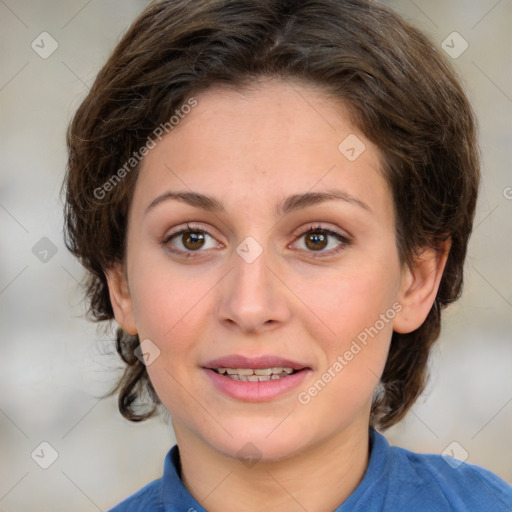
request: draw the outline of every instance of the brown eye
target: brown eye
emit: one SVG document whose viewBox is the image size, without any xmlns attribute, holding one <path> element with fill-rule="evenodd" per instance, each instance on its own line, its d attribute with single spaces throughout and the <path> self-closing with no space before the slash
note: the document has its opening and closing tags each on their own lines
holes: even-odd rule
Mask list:
<svg viewBox="0 0 512 512">
<path fill-rule="evenodd" d="M 331 256 L 341 251 L 351 244 L 350 240 L 346 237 L 332 230 L 318 226 L 313 226 L 301 234 L 297 235 L 297 243 L 303 239 L 304 241 L 298 244 L 300 249 L 315 257 Z M 337 241 L 337 243 L 332 244 L 332 240 Z M 303 248 L 299 246 L 303 244 Z M 328 246 L 330 248 L 325 250 Z"/>
<path fill-rule="evenodd" d="M 172 252 L 182 254 L 188 256 L 195 252 L 197 253 L 206 252 L 206 249 L 214 248 L 219 246 L 215 239 L 206 231 L 202 229 L 187 225 L 187 228 L 174 233 L 166 237 L 162 240 L 161 244 L 166 247 Z"/>
<path fill-rule="evenodd" d="M 320 232 L 308 232 L 305 236 L 305 243 L 308 248 L 312 250 L 321 250 L 325 248 L 328 244 L 328 237 Z"/>
<path fill-rule="evenodd" d="M 204 245 L 205 239 L 203 232 L 186 232 L 181 234 L 181 238 L 183 246 L 187 249 L 191 250 L 195 250 L 199 249 Z"/>
</svg>

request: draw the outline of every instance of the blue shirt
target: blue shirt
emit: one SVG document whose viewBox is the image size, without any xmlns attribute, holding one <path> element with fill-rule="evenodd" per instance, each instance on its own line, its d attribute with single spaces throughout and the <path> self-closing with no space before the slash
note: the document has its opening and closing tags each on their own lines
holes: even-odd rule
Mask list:
<svg viewBox="0 0 512 512">
<path fill-rule="evenodd" d="M 473 512 L 512 512 L 512 487 L 491 472 L 477 466 L 446 458 L 441 455 L 418 454 L 398 447 L 391 447 L 385 437 L 371 427 L 370 432 L 370 458 L 364 477 L 352 494 L 334 512 Z M 109 512 L 205 512 L 204 508 L 195 500 L 182 484 L 179 475 L 179 448 L 175 446 L 166 454 L 163 477 L 150 483 L 115 507 Z"/>
</svg>

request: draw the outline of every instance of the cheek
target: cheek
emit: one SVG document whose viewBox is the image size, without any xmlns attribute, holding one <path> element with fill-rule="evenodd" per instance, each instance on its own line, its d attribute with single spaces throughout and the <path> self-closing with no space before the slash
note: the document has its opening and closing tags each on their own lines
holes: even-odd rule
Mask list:
<svg viewBox="0 0 512 512">
<path fill-rule="evenodd" d="M 304 324 L 309 331 L 310 338 L 315 340 L 322 354 L 317 379 L 311 388 L 303 390 L 300 403 L 312 403 L 318 417 L 329 416 L 332 406 L 344 411 L 339 420 L 354 415 L 364 404 L 369 402 L 385 365 L 392 333 L 400 277 L 398 257 L 390 252 L 387 258 L 361 257 L 347 263 L 343 269 L 327 278 L 316 281 L 314 287 L 303 285 L 300 291 L 305 303 L 314 304 L 312 317 L 322 318 L 323 322 L 315 322 L 317 329 L 313 328 L 313 322 Z"/>
<path fill-rule="evenodd" d="M 158 267 L 155 263 L 151 268 L 139 274 L 134 292 L 134 308 L 140 339 L 149 339 L 158 347 L 160 355 L 147 368 L 150 379 L 157 393 L 167 409 L 177 418 L 186 417 L 199 414 L 194 401 L 190 399 L 190 372 L 196 371 L 199 347 L 197 341 L 204 337 L 204 322 L 212 312 L 205 309 L 208 303 L 207 296 L 215 281 L 211 275 L 203 279 L 191 279 L 190 275 L 171 269 L 169 265 Z"/>
<path fill-rule="evenodd" d="M 322 331 L 328 334 L 319 337 L 311 328 L 310 335 L 317 343 L 322 353 L 322 363 L 317 372 L 315 380 L 307 388 L 303 388 L 299 397 L 299 402 L 314 418 L 331 418 L 333 429 L 354 417 L 363 409 L 369 406 L 375 388 L 385 365 L 393 330 L 393 319 L 396 314 L 395 304 L 397 285 L 390 275 L 384 277 L 377 266 L 371 273 L 369 267 L 360 272 L 354 272 L 342 279 L 327 282 L 329 293 L 318 294 L 315 311 L 318 316 L 326 319 L 327 328 Z M 308 299 L 313 299 L 313 293 Z"/>
<path fill-rule="evenodd" d="M 398 295 L 399 285 L 399 274 L 398 265 L 389 264 L 385 266 L 373 261 L 366 263 L 361 258 L 357 263 L 340 268 L 337 272 L 310 279 L 297 279 L 293 288 L 304 304 L 308 306 L 308 316 L 311 320 L 307 325 L 318 329 L 311 332 L 313 338 L 321 338 L 333 349 L 341 349 L 346 342 L 356 338 L 360 333 L 373 326 L 381 316 L 390 310 Z M 391 333 L 392 323 L 387 321 L 383 327 L 379 321 L 377 328 Z"/>
<path fill-rule="evenodd" d="M 150 256 L 139 254 L 134 254 L 130 284 L 133 310 L 140 336 L 163 342 L 167 339 L 176 337 L 177 333 L 187 332 L 185 328 L 191 329 L 195 323 L 194 318 L 202 312 L 208 292 L 216 283 L 214 273 L 204 268 L 200 271 L 190 266 L 182 268 L 176 264 L 171 265 L 164 251 L 157 250 Z M 180 333 L 180 340 L 184 337 Z"/>
</svg>

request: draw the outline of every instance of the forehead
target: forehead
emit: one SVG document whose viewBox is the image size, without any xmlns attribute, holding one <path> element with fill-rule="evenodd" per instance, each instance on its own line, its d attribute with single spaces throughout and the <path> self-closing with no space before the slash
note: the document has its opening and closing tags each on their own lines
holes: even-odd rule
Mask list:
<svg viewBox="0 0 512 512">
<path fill-rule="evenodd" d="M 307 85 L 274 79 L 262 81 L 249 89 L 239 90 L 222 87 L 213 87 L 197 95 L 197 106 L 181 119 L 179 123 L 143 160 L 134 197 L 135 208 L 145 208 L 158 195 L 167 190 L 193 191 L 217 197 L 230 206 L 260 214 L 262 205 L 272 203 L 273 213 L 278 202 L 293 193 L 316 192 L 337 189 L 368 204 L 380 214 L 390 214 L 391 196 L 381 172 L 381 156 L 379 151 L 352 123 L 342 103 Z"/>
</svg>

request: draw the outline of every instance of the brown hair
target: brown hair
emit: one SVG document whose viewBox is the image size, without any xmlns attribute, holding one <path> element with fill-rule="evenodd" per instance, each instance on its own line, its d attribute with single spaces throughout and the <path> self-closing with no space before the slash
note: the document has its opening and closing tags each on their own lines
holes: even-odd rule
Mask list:
<svg viewBox="0 0 512 512">
<path fill-rule="evenodd" d="M 113 263 L 124 261 L 128 209 L 137 176 L 137 166 L 130 172 L 119 173 L 120 168 L 141 148 L 158 126 L 167 121 L 192 95 L 218 83 L 243 88 L 263 76 L 297 80 L 319 87 L 348 107 L 352 120 L 365 136 L 379 147 L 383 161 L 383 172 L 392 192 L 396 213 L 396 238 L 402 264 L 411 264 L 419 248 L 435 247 L 449 236 L 452 247 L 434 304 L 422 326 L 409 334 L 393 333 L 388 359 L 381 380 L 381 392 L 373 401 L 371 424 L 384 429 L 399 421 L 424 389 L 429 351 L 440 332 L 441 309 L 460 296 L 463 280 L 463 265 L 473 221 L 480 176 L 474 113 L 452 68 L 423 34 L 388 9 L 370 0 L 166 0 L 151 3 L 127 31 L 98 75 L 90 91 L 73 118 L 67 136 L 69 158 L 66 178 L 65 229 L 66 245 L 89 271 L 85 288 L 91 317 L 97 321 L 114 319 L 104 270 Z M 143 363 L 133 354 L 140 340 L 117 328 L 117 350 L 127 367 L 113 392 L 119 392 L 119 408 L 124 417 L 136 422 L 153 415 L 159 402 Z M 118 170 L 119 179 L 105 194 L 97 194 Z M 139 409 L 141 401 L 150 407 Z"/>
</svg>

